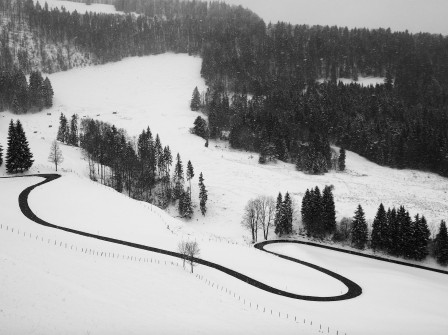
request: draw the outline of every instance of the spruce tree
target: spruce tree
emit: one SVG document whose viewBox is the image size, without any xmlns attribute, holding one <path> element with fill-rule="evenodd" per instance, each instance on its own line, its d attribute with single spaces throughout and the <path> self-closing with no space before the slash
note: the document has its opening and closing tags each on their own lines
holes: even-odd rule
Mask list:
<svg viewBox="0 0 448 335">
<path fill-rule="evenodd" d="M 302 223 L 308 235 L 311 235 L 311 229 L 310 208 L 310 197 L 311 197 L 309 189 L 307 189 L 302 200 L 301 213 L 302 219 Z"/>
<path fill-rule="evenodd" d="M 427 222 L 423 215 L 420 219 L 419 215 L 416 215 L 413 224 L 413 243 L 414 247 L 412 249 L 412 258 L 418 260 L 422 260 L 426 258 L 428 254 L 428 245 L 430 234 L 428 227 Z"/>
<path fill-rule="evenodd" d="M 293 216 L 292 209 L 292 202 L 289 193 L 287 192 L 281 205 L 280 212 L 280 217 L 275 229 L 275 233 L 279 236 L 280 236 L 293 233 L 292 232 L 292 220 Z"/>
<path fill-rule="evenodd" d="M 69 144 L 73 146 L 78 146 L 79 144 L 78 124 L 78 116 L 77 114 L 73 114 L 71 118 L 70 125 L 70 129 L 68 143 Z"/>
<path fill-rule="evenodd" d="M 34 161 L 33 159 L 33 155 L 30 150 L 26 136 L 22 126 L 20 120 L 17 120 L 15 128 L 17 138 L 18 160 L 18 168 L 21 172 L 26 171 L 30 169 Z"/>
<path fill-rule="evenodd" d="M 207 210 L 206 204 L 208 199 L 208 192 L 204 184 L 204 180 L 202 172 L 201 171 L 199 178 L 199 186 L 200 190 L 199 194 L 200 204 L 200 209 L 203 216 L 205 216 L 205 214 Z"/>
<path fill-rule="evenodd" d="M 442 220 L 440 225 L 438 234 L 436 235 L 435 242 L 435 257 L 437 261 L 439 264 L 444 266 L 448 265 L 448 236 L 447 227 L 445 221 Z"/>
<path fill-rule="evenodd" d="M 274 221 L 274 226 L 276 227 L 280 224 L 281 212 L 283 200 L 281 192 L 280 191 L 277 197 L 276 208 L 276 209 Z M 274 229 L 277 230 L 277 228 Z M 278 233 L 276 232 L 275 232 L 276 234 Z"/>
<path fill-rule="evenodd" d="M 69 129 L 67 120 L 64 114 L 62 112 L 59 119 L 60 120 L 59 125 L 59 127 L 57 135 L 57 140 L 62 143 L 68 143 L 69 135 Z"/>
<path fill-rule="evenodd" d="M 400 206 L 400 207 L 397 213 L 397 220 L 399 224 L 400 230 L 399 237 L 398 242 L 399 240 L 399 254 L 407 258 L 412 258 L 413 248 L 414 247 L 412 237 L 413 237 L 411 219 L 409 214 L 404 207 L 405 206 Z"/>
<path fill-rule="evenodd" d="M 174 190 L 173 197 L 175 200 L 180 199 L 180 198 L 184 191 L 184 187 L 183 183 L 184 181 L 183 170 L 183 166 L 179 153 L 178 153 L 173 177 L 174 185 Z"/>
<path fill-rule="evenodd" d="M 0 167 L 3 163 L 3 149 L 1 143 L 0 146 Z"/>
<path fill-rule="evenodd" d="M 340 171 L 345 171 L 346 166 L 345 164 L 346 156 L 346 152 L 344 148 L 341 148 L 340 151 L 338 161 L 338 166 Z"/>
<path fill-rule="evenodd" d="M 379 207 L 372 226 L 371 246 L 374 251 L 383 249 L 385 246 L 385 238 L 384 234 L 387 222 L 386 212 L 382 202 Z"/>
<path fill-rule="evenodd" d="M 325 233 L 329 234 L 333 233 L 336 229 L 336 215 L 334 199 L 332 192 L 331 187 L 325 186 L 322 196 L 322 222 Z"/>
<path fill-rule="evenodd" d="M 313 237 L 322 238 L 325 234 L 325 230 L 322 219 L 322 198 L 321 193 L 319 187 L 316 186 L 315 189 L 310 192 L 310 219 L 311 234 Z"/>
<path fill-rule="evenodd" d="M 388 211 L 387 220 L 388 218 L 388 237 L 387 244 L 388 242 L 387 248 L 389 253 L 396 256 L 400 255 L 400 239 L 401 233 L 400 222 L 397 217 L 397 212 L 395 208 L 391 209 L 393 210 Z"/>
<path fill-rule="evenodd" d="M 191 161 L 188 161 L 187 165 L 187 169 L 186 173 L 187 181 L 189 181 L 189 198 L 191 204 L 191 180 L 194 176 L 194 170 Z"/>
<path fill-rule="evenodd" d="M 8 173 L 14 173 L 17 171 L 19 162 L 18 161 L 18 140 L 16 131 L 16 127 L 12 119 L 11 119 L 8 130 L 8 135 L 7 148 L 5 160 L 6 164 L 6 169 Z"/>
<path fill-rule="evenodd" d="M 42 93 L 43 97 L 44 107 L 49 108 L 53 106 L 53 100 L 54 92 L 50 81 L 47 76 L 43 82 L 42 89 Z"/>
<path fill-rule="evenodd" d="M 368 232 L 367 225 L 364 212 L 360 204 L 355 212 L 355 215 L 352 222 L 352 239 L 351 237 L 352 246 L 358 249 L 364 249 L 366 245 Z"/>
<path fill-rule="evenodd" d="M 196 86 L 193 92 L 191 101 L 190 106 L 191 110 L 193 111 L 197 111 L 200 109 L 201 101 L 200 95 L 197 87 Z"/>
</svg>

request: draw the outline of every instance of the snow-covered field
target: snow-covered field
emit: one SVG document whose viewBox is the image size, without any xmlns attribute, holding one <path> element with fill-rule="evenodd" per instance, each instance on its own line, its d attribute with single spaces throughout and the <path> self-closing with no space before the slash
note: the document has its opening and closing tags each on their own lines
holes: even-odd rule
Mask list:
<svg viewBox="0 0 448 335">
<path fill-rule="evenodd" d="M 255 153 L 231 150 L 225 142 L 212 141 L 206 149 L 203 140 L 188 132 L 198 114 L 188 109 L 193 87 L 206 88 L 199 74 L 201 59 L 184 55 L 165 55 L 126 59 L 122 62 L 52 74 L 50 78 L 55 92 L 54 108 L 40 113 L 16 116 L 6 112 L 0 114 L 0 143 L 5 147 L 9 120 L 19 118 L 23 124 L 36 160 L 31 173 L 53 172 L 47 160 L 51 141 L 56 137 L 60 112 L 70 116 L 74 113 L 107 121 L 126 129 L 130 136 L 136 136 L 147 126 L 160 135 L 163 145 L 169 145 L 174 155 L 179 152 L 184 163 L 191 159 L 195 169 L 193 196 L 197 200 L 197 177 L 202 170 L 209 193 L 208 212 L 204 218 L 196 207 L 194 218 L 188 222 L 179 221 L 154 208 L 127 198 L 110 189 L 91 182 L 86 179 L 87 165 L 78 149 L 62 145 L 65 160 L 61 167 L 67 171 L 63 177 L 31 192 L 30 205 L 37 215 L 52 223 L 94 233 L 173 250 L 181 239 L 196 239 L 201 247 L 201 257 L 234 269 L 281 289 L 301 294 L 330 295 L 344 293 L 339 283 L 314 271 L 245 246 L 242 240 L 249 235 L 240 225 L 243 208 L 249 199 L 262 194 L 276 196 L 278 192 L 290 191 L 298 207 L 306 188 L 333 184 L 338 217 L 351 216 L 358 203 L 362 204 L 371 220 L 380 202 L 388 206 L 405 205 L 411 212 L 424 214 L 430 223 L 437 225 L 448 213 L 448 181 L 437 175 L 408 170 L 395 170 L 378 166 L 348 151 L 346 173 L 332 172 L 322 176 L 311 176 L 295 171 L 294 165 L 282 163 L 261 166 Z M 281 251 L 332 270 L 360 284 L 364 295 L 348 301 L 327 303 L 297 301 L 268 294 L 211 269 L 196 267 L 204 280 L 192 277 L 178 267 L 147 264 L 88 255 L 51 244 L 56 240 L 81 248 L 85 248 L 146 258 L 166 258 L 40 227 L 24 218 L 18 210 L 17 197 L 23 188 L 36 182 L 39 178 L 0 179 L 0 223 L 0 260 L 3 264 L 0 279 L 0 333 L 51 333 L 63 329 L 75 333 L 105 333 L 111 330 L 140 333 L 149 329 L 160 333 L 175 334 L 180 332 L 281 334 L 319 331 L 319 326 L 349 334 L 444 334 L 448 327 L 448 321 L 440 311 L 447 311 L 446 276 L 309 247 L 283 246 Z M 306 320 L 306 328 L 292 321 L 293 315 Z M 17 235 L 4 229 L 6 224 L 20 230 Z M 205 278 L 220 286 L 204 286 Z M 256 304 L 265 307 L 268 315 L 255 308 Z M 226 289 L 235 293 L 237 297 L 224 293 Z M 31 238 L 22 236 L 23 231 L 32 234 Z M 3 165 L 0 174 L 6 174 Z"/>
<path fill-rule="evenodd" d="M 66 11 L 71 12 L 77 11 L 78 13 L 83 14 L 86 12 L 98 13 L 109 14 L 123 14 L 123 12 L 117 11 L 113 5 L 102 4 L 92 3 L 91 5 L 87 5 L 84 3 L 70 1 L 58 0 L 33 0 L 34 4 L 38 2 L 43 8 L 46 2 L 49 9 L 57 8 L 61 11 L 64 7 Z"/>
</svg>

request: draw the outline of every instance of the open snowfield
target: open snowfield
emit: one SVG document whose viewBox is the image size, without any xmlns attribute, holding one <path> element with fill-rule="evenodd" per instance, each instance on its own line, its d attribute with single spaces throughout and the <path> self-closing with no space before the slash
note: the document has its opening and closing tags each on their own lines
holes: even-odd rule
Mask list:
<svg viewBox="0 0 448 335">
<path fill-rule="evenodd" d="M 6 112 L 0 114 L 0 143 L 5 147 L 9 120 L 19 118 L 22 122 L 36 161 L 31 173 L 55 172 L 47 161 L 51 141 L 55 139 L 61 111 L 68 117 L 75 113 L 110 122 L 127 130 L 129 136 L 136 136 L 147 126 L 160 135 L 163 145 L 169 145 L 174 155 L 179 152 L 184 163 L 191 159 L 195 169 L 193 196 L 197 200 L 199 172 L 203 172 L 209 195 L 207 216 L 203 217 L 197 207 L 192 222 L 180 221 L 151 206 L 135 201 L 86 179 L 87 165 L 78 149 L 61 145 L 65 160 L 61 167 L 69 172 L 59 179 L 34 190 L 30 196 L 30 205 L 37 215 L 52 223 L 98 234 L 171 250 L 183 239 L 196 239 L 201 247 L 201 257 L 244 273 L 277 288 L 297 293 L 321 296 L 341 294 L 345 289 L 340 283 L 315 271 L 245 246 L 243 242 L 249 235 L 240 225 L 244 206 L 249 199 L 262 194 L 276 196 L 278 192 L 290 191 L 298 206 L 306 188 L 333 184 L 338 217 L 351 216 L 358 203 L 362 204 L 370 221 L 381 201 L 387 206 L 405 205 L 413 214 L 423 213 L 431 224 L 437 225 L 448 213 L 448 181 L 437 175 L 408 170 L 395 170 L 378 166 L 350 152 L 346 153 L 348 172 L 311 176 L 295 171 L 294 165 L 282 163 L 260 166 L 257 154 L 229 149 L 227 143 L 212 141 L 206 149 L 203 140 L 188 132 L 198 114 L 188 109 L 193 87 L 206 88 L 199 74 L 201 59 L 184 55 L 165 55 L 126 59 L 122 62 L 52 74 L 50 78 L 55 92 L 54 108 L 40 113 L 16 116 Z M 0 224 L 0 260 L 3 264 L 0 279 L 0 333 L 22 332 L 51 333 L 62 329 L 75 333 L 141 332 L 151 330 L 160 333 L 231 333 L 284 334 L 318 332 L 319 325 L 348 334 L 444 334 L 448 328 L 448 321 L 443 313 L 448 307 L 447 276 L 304 246 L 268 246 L 274 249 L 335 271 L 361 285 L 364 294 L 355 299 L 330 303 L 298 301 L 266 293 L 212 269 L 199 266 L 194 270 L 205 278 L 200 280 L 176 266 L 165 266 L 83 254 L 79 247 L 143 258 L 170 259 L 165 257 L 72 235 L 39 226 L 25 218 L 18 210 L 17 197 L 22 189 L 37 182 L 39 178 L 0 179 Z M 55 240 L 75 246 L 76 251 L 52 244 Z M 18 234 L 4 230 L 6 224 L 20 230 Z M 268 316 L 255 308 L 256 304 L 266 308 Z M 206 279 L 218 285 L 220 289 L 204 284 Z M 299 316 L 301 324 L 294 323 L 291 316 Z M 23 237 L 22 231 L 30 232 L 33 237 Z M 236 293 L 236 297 L 224 293 L 226 289 Z M 305 317 L 306 327 L 301 327 Z"/>
<path fill-rule="evenodd" d="M 124 14 L 123 12 L 117 11 L 113 5 L 101 4 L 94 3 L 90 5 L 87 5 L 84 3 L 70 1 L 56 0 L 33 0 L 34 4 L 38 2 L 43 8 L 46 2 L 49 9 L 57 8 L 61 11 L 64 7 L 66 11 L 71 12 L 77 11 L 78 13 L 83 14 L 86 12 L 98 13 L 109 14 Z"/>
</svg>

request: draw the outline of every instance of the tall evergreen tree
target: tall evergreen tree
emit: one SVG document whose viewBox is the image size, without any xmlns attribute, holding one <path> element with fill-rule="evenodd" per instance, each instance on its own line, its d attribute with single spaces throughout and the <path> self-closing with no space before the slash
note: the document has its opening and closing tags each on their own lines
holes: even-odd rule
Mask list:
<svg viewBox="0 0 448 335">
<path fill-rule="evenodd" d="M 352 239 L 351 237 L 352 246 L 358 249 L 364 249 L 366 245 L 368 236 L 368 230 L 364 212 L 360 204 L 355 212 L 355 215 L 352 222 L 352 233 L 351 231 Z"/>
<path fill-rule="evenodd" d="M 385 209 L 382 203 L 381 203 L 377 211 L 377 213 L 373 222 L 372 228 L 371 243 L 371 248 L 375 251 L 379 249 L 380 250 L 385 248 L 385 240 L 387 237 L 385 235 L 387 224 L 387 218 Z"/>
<path fill-rule="evenodd" d="M 428 254 L 428 245 L 430 234 L 428 227 L 427 222 L 423 215 L 420 219 L 419 215 L 416 215 L 413 224 L 413 236 L 412 241 L 413 245 L 411 257 L 417 260 L 421 260 L 425 259 Z"/>
<path fill-rule="evenodd" d="M 189 181 L 189 199 L 191 204 L 191 180 L 194 176 L 194 170 L 191 161 L 188 161 L 187 165 L 187 169 L 186 173 L 187 181 Z"/>
<path fill-rule="evenodd" d="M 346 167 L 345 160 L 346 162 L 346 152 L 344 148 L 341 148 L 340 151 L 338 161 L 338 167 L 340 171 L 345 171 Z"/>
<path fill-rule="evenodd" d="M 435 242 L 435 257 L 438 263 L 444 266 L 448 265 L 448 236 L 447 227 L 445 221 L 442 220 L 440 225 L 438 234 L 436 235 Z"/>
<path fill-rule="evenodd" d="M 388 224 L 388 230 L 387 249 L 390 254 L 397 256 L 400 254 L 400 241 L 401 231 L 400 222 L 397 216 L 397 212 L 395 208 L 391 209 L 393 210 L 388 210 L 387 216 Z"/>
<path fill-rule="evenodd" d="M 68 144 L 72 145 L 73 146 L 78 146 L 79 144 L 78 122 L 78 116 L 77 114 L 73 114 L 71 118 L 70 124 L 70 128 L 69 135 Z"/>
<path fill-rule="evenodd" d="M 281 192 L 280 191 L 277 197 L 276 208 L 276 209 L 274 221 L 274 226 L 277 227 L 280 223 L 282 206 L 283 200 Z"/>
<path fill-rule="evenodd" d="M 16 127 L 12 119 L 11 119 L 8 130 L 7 150 L 5 159 L 6 163 L 6 169 L 8 173 L 15 173 L 17 170 L 19 165 L 18 156 L 18 140 L 17 136 Z"/>
<path fill-rule="evenodd" d="M 63 113 L 61 113 L 59 120 L 60 120 L 59 125 L 59 127 L 57 135 L 57 140 L 62 143 L 68 143 L 70 134 L 68 123 L 67 119 Z"/>
<path fill-rule="evenodd" d="M 44 106 L 45 108 L 49 108 L 53 106 L 53 100 L 54 92 L 50 81 L 47 76 L 43 82 L 42 89 L 43 100 Z"/>
<path fill-rule="evenodd" d="M 310 191 L 311 190 L 307 189 L 302 200 L 301 213 L 303 226 L 307 232 L 308 235 L 311 235 L 311 228 L 310 207 L 310 197 L 311 199 Z"/>
<path fill-rule="evenodd" d="M 18 167 L 21 172 L 29 170 L 33 164 L 34 160 L 33 159 L 33 155 L 30 150 L 27 139 L 20 120 L 17 120 L 16 125 L 17 145 L 18 155 L 17 153 L 18 159 Z"/>
<path fill-rule="evenodd" d="M 178 152 L 177 156 L 175 168 L 173 178 L 174 185 L 174 189 L 173 198 L 176 200 L 180 198 L 184 191 L 184 182 L 183 169 L 183 165 L 179 154 Z"/>
<path fill-rule="evenodd" d="M 280 216 L 278 224 L 277 224 L 275 229 L 275 233 L 279 236 L 287 235 L 292 233 L 292 221 L 293 217 L 292 202 L 289 193 L 287 192 L 282 203 L 280 211 Z"/>
<path fill-rule="evenodd" d="M 322 196 L 322 223 L 326 234 L 332 234 L 336 229 L 336 213 L 334 199 L 331 187 L 325 186 Z"/>
<path fill-rule="evenodd" d="M 3 149 L 1 143 L 0 146 L 0 167 L 3 163 Z"/>
<path fill-rule="evenodd" d="M 196 86 L 193 92 L 191 101 L 190 106 L 191 110 L 193 111 L 197 111 L 200 109 L 201 101 L 200 95 L 199 91 L 197 87 Z"/>
<path fill-rule="evenodd" d="M 206 204 L 208 199 L 208 192 L 206 189 L 202 172 L 201 171 L 199 178 L 199 187 L 200 191 L 199 193 L 200 205 L 200 209 L 203 216 L 205 216 L 205 214 L 207 210 Z"/>
<path fill-rule="evenodd" d="M 412 221 L 409 214 L 404 207 L 405 206 L 400 206 L 400 207 L 397 213 L 397 220 L 399 224 L 400 229 L 399 240 L 399 255 L 402 255 L 407 258 L 412 258 L 413 248 L 414 248 L 413 241 L 412 236 L 413 238 L 412 227 Z"/>
</svg>

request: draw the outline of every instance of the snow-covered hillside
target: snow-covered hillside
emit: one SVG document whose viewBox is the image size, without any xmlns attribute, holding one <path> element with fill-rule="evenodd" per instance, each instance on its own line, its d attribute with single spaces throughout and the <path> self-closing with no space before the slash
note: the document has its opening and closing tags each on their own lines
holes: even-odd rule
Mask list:
<svg viewBox="0 0 448 335">
<path fill-rule="evenodd" d="M 179 241 L 189 239 L 199 241 L 202 258 L 236 270 L 274 287 L 300 294 L 323 296 L 343 293 L 346 288 L 330 278 L 312 270 L 251 248 L 242 242 L 249 235 L 240 225 L 243 208 L 249 199 L 262 194 L 275 196 L 279 192 L 289 191 L 298 205 L 306 188 L 333 184 L 338 218 L 351 215 L 358 203 L 362 204 L 371 220 L 380 202 L 388 206 L 404 204 L 412 213 L 423 213 L 431 224 L 437 224 L 448 212 L 447 180 L 434 174 L 405 170 L 401 171 L 378 166 L 349 151 L 347 158 L 348 172 L 313 176 L 297 172 L 292 164 L 281 163 L 259 166 L 257 154 L 229 149 L 226 142 L 212 141 L 207 149 L 202 139 L 190 134 L 189 129 L 199 114 L 188 110 L 193 87 L 206 88 L 200 74 L 201 59 L 184 55 L 165 55 L 126 59 L 122 62 L 52 74 L 50 78 L 55 92 L 54 108 L 40 113 L 24 115 L 0 113 L 0 143 L 5 147 L 9 120 L 19 118 L 22 122 L 36 161 L 30 173 L 55 172 L 47 160 L 51 143 L 56 137 L 60 114 L 88 116 L 125 128 L 130 136 L 136 136 L 147 126 L 185 162 L 191 160 L 195 168 L 193 195 L 197 200 L 197 177 L 202 170 L 209 193 L 208 214 L 203 218 L 197 207 L 192 221 L 180 221 L 149 205 L 135 201 L 87 179 L 87 166 L 79 149 L 61 145 L 64 157 L 62 178 L 38 188 L 30 194 L 30 206 L 37 215 L 54 224 L 174 251 Z M 341 274 L 361 285 L 364 294 L 354 299 L 330 303 L 298 301 L 264 292 L 215 270 L 200 266 L 194 270 L 201 278 L 190 275 L 179 266 L 170 264 L 179 260 L 70 234 L 39 226 L 25 218 L 18 209 L 17 196 L 24 188 L 38 182 L 39 177 L 0 180 L 0 260 L 2 267 L 0 278 L 0 333 L 98 333 L 141 333 L 151 331 L 168 334 L 187 333 L 266 334 L 313 333 L 330 328 L 330 334 L 419 334 L 423 333 L 442 334 L 448 329 L 448 321 L 442 312 L 448 309 L 447 276 L 309 247 L 269 247 Z M 0 175 L 6 175 L 3 165 Z"/>
<path fill-rule="evenodd" d="M 117 11 L 113 5 L 93 3 L 90 5 L 86 5 L 85 3 L 69 1 L 59 0 L 33 0 L 34 4 L 38 2 L 43 7 L 46 2 L 49 9 L 57 8 L 60 10 L 64 9 L 69 12 L 77 11 L 78 13 L 83 14 L 86 12 L 98 13 L 109 14 L 123 14 L 123 12 Z"/>
</svg>

